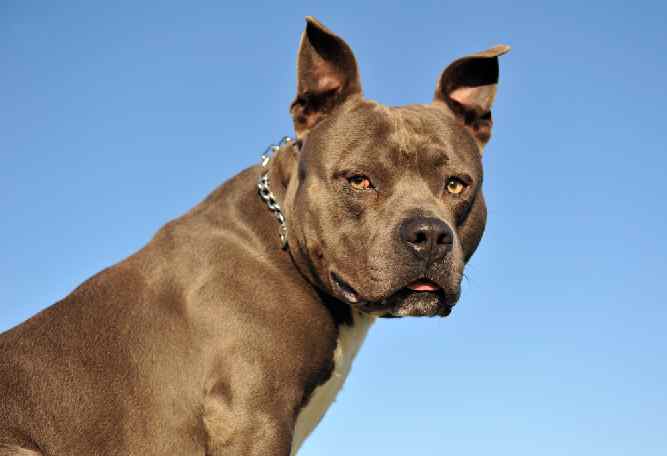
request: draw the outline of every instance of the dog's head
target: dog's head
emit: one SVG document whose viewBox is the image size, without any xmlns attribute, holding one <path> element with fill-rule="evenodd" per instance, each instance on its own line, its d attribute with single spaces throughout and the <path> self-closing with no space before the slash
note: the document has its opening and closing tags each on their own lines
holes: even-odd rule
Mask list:
<svg viewBox="0 0 667 456">
<path fill-rule="evenodd" d="M 349 46 L 315 19 L 307 17 L 307 25 L 300 44 L 297 68 L 297 95 L 290 109 L 301 148 L 289 148 L 279 154 L 279 179 L 288 228 L 289 250 L 300 270 L 323 291 L 364 311 L 383 316 L 447 316 L 459 297 L 464 265 L 476 249 L 484 231 L 486 211 L 482 190 L 482 151 L 491 134 L 491 108 L 498 79 L 498 57 L 510 49 L 506 46 L 499 46 L 455 61 L 444 70 L 436 84 L 434 101 L 430 104 L 389 107 L 363 98 L 357 63 Z"/>
</svg>

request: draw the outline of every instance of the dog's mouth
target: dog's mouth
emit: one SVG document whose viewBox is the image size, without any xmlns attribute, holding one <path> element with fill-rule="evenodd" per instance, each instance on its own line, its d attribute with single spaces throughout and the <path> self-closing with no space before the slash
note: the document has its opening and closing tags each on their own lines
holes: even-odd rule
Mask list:
<svg viewBox="0 0 667 456">
<path fill-rule="evenodd" d="M 410 283 L 403 287 L 393 290 L 384 298 L 377 301 L 368 301 L 363 299 L 359 292 L 335 272 L 331 272 L 331 278 L 335 291 L 349 303 L 357 306 L 363 311 L 375 314 L 381 317 L 392 318 L 408 316 L 440 316 L 445 317 L 450 314 L 458 298 L 458 293 L 448 293 L 437 283 L 426 278 L 421 278 Z"/>
<path fill-rule="evenodd" d="M 337 290 L 344 298 L 348 303 L 354 304 L 358 304 L 362 303 L 362 299 L 357 291 L 337 274 L 335 272 L 331 272 L 331 278 L 334 285 Z"/>
</svg>

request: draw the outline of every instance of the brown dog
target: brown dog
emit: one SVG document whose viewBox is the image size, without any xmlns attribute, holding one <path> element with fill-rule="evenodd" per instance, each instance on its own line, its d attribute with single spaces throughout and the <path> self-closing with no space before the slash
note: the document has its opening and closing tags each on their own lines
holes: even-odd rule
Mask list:
<svg viewBox="0 0 667 456">
<path fill-rule="evenodd" d="M 487 214 L 482 193 L 482 148 L 491 135 L 491 107 L 498 78 L 498 57 L 510 49 L 504 45 L 455 61 L 440 75 L 432 104 L 391 108 L 363 98 L 356 61 L 347 43 L 310 17 L 298 53 L 298 91 L 291 108 L 298 140 L 285 142 L 265 164 L 247 169 L 221 186 L 187 214 L 165 225 L 147 246 L 120 263 L 97 274 L 59 302 L 0 336 L 0 455 L 272 455 L 292 455 L 320 419 L 339 390 L 369 326 L 377 316 L 447 316 L 458 299 L 464 264 L 480 242 Z"/>
</svg>

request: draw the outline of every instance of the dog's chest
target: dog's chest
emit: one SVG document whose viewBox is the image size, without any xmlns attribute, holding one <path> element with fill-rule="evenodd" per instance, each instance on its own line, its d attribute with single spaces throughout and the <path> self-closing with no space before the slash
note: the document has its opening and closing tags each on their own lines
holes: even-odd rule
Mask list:
<svg viewBox="0 0 667 456">
<path fill-rule="evenodd" d="M 323 384 L 315 388 L 308 403 L 300 412 L 297 418 L 292 445 L 292 455 L 295 454 L 305 439 L 319 422 L 328 408 L 335 399 L 350 371 L 352 362 L 365 338 L 368 330 L 375 318 L 368 315 L 354 312 L 353 317 L 354 322 L 352 326 L 344 325 L 339 326 L 339 334 L 336 348 L 334 352 L 334 369 L 330 378 Z"/>
</svg>

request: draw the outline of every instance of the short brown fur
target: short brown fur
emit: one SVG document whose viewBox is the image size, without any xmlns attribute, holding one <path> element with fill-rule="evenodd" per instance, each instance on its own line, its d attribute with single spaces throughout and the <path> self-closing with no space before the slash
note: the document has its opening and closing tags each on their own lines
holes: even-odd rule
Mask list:
<svg viewBox="0 0 667 456">
<path fill-rule="evenodd" d="M 0 456 L 76 455 L 290 455 L 296 419 L 317 386 L 328 380 L 334 366 L 334 353 L 341 328 L 354 325 L 354 311 L 384 316 L 447 315 L 458 298 L 462 268 L 481 240 L 486 214 L 482 193 L 481 147 L 489 135 L 475 132 L 491 104 L 466 104 L 467 97 L 451 98 L 456 89 L 494 85 L 498 78 L 474 78 L 478 65 L 456 65 L 456 71 L 443 72 L 433 104 L 391 108 L 363 99 L 356 61 L 348 44 L 310 17 L 299 54 L 297 96 L 290 109 L 301 141 L 284 146 L 268 166 L 271 186 L 287 217 L 289 250 L 281 250 L 276 220 L 257 194 L 256 182 L 265 169 L 255 165 L 226 182 L 188 213 L 164 226 L 142 250 L 91 278 L 62 300 L 0 336 Z M 426 252 L 403 234 L 409 221 L 448 234 L 450 243 Z M 349 185 L 349 172 L 367 173 L 374 184 L 372 193 L 356 193 Z M 451 175 L 466 177 L 467 193 L 455 198 L 444 192 L 444 179 Z M 438 286 L 442 294 L 410 293 L 406 286 L 418 278 Z M 496 62 L 499 51 L 473 57 Z"/>
</svg>

